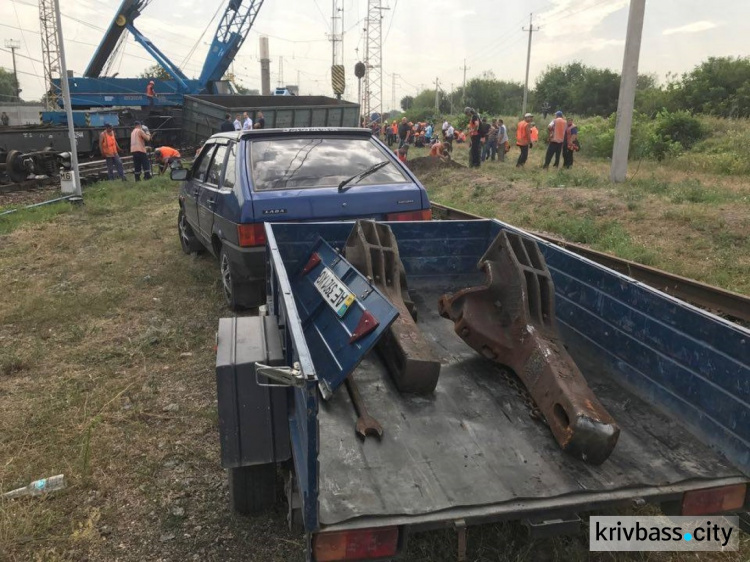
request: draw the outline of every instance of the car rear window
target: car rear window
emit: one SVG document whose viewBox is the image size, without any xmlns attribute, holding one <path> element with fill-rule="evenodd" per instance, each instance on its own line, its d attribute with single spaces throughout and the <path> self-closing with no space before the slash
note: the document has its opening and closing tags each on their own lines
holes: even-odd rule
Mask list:
<svg viewBox="0 0 750 562">
<path fill-rule="evenodd" d="M 290 138 L 286 139 L 262 140 L 250 142 L 250 158 L 255 191 L 338 186 L 340 182 L 363 171 L 380 162 L 389 160 L 389 156 L 370 139 L 336 138 Z M 410 181 L 394 163 L 390 163 L 377 171 L 363 178 L 357 185 L 367 185 L 405 183 Z"/>
</svg>

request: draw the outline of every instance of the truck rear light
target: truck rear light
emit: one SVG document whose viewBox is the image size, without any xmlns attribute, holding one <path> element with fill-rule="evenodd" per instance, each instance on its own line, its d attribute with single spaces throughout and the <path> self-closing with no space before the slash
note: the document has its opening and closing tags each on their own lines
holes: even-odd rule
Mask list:
<svg viewBox="0 0 750 562">
<path fill-rule="evenodd" d="M 379 528 L 344 531 L 317 534 L 313 540 L 313 547 L 316 562 L 332 562 L 354 560 L 366 560 L 397 555 L 399 534 L 398 527 Z"/>
<path fill-rule="evenodd" d="M 397 213 L 391 213 L 386 215 L 386 221 L 392 221 L 396 222 L 405 221 L 427 221 L 432 220 L 432 214 L 431 209 L 427 209 L 423 210 Z"/>
<path fill-rule="evenodd" d="M 682 501 L 681 514 L 685 516 L 693 515 L 716 514 L 724 512 L 735 511 L 739 510 L 744 506 L 747 489 L 747 484 L 739 484 L 684 492 Z"/>
<path fill-rule="evenodd" d="M 254 224 L 238 224 L 238 235 L 239 245 L 242 247 L 252 247 L 265 245 L 266 239 L 263 223 L 258 223 Z"/>
</svg>

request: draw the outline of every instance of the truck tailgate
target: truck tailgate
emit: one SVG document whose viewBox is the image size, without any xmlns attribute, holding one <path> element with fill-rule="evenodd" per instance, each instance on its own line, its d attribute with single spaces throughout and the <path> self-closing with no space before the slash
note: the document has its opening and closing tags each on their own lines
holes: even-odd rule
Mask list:
<svg viewBox="0 0 750 562">
<path fill-rule="evenodd" d="M 415 524 L 480 515 L 501 517 L 504 512 L 517 514 L 554 505 L 574 512 L 619 499 L 653 496 L 687 489 L 747 481 L 746 477 L 723 456 L 692 436 L 682 425 L 618 384 L 607 362 L 595 356 L 595 348 L 561 326 L 570 351 L 597 396 L 621 426 L 621 436 L 613 454 L 602 466 L 592 466 L 562 453 L 546 425 L 532 419 L 523 399 L 508 384 L 500 368 L 471 350 L 453 331 L 453 323 L 437 316 L 437 297 L 455 287 L 437 286 L 434 277 L 430 283 L 418 282 L 409 288 L 418 307 L 419 325 L 442 363 L 439 385 L 432 397 L 406 396 L 398 393 L 379 357 L 373 352 L 354 373 L 370 412 L 384 426 L 384 439 L 361 441 L 354 436 L 355 414 L 347 393 L 339 392 L 330 401 L 320 403 L 319 499 L 320 523 L 324 526 L 371 526 L 376 519 Z"/>
</svg>

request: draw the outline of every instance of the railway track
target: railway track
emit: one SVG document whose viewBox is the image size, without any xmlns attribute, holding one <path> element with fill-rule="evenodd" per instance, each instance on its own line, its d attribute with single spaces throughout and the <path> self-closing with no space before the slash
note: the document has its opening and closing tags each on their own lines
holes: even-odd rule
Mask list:
<svg viewBox="0 0 750 562">
<path fill-rule="evenodd" d="M 567 249 L 604 266 L 629 276 L 647 285 L 733 321 L 750 326 L 750 297 L 722 289 L 631 261 L 620 258 L 551 236 L 537 232 L 528 231 L 536 236 Z M 443 205 L 432 203 L 433 215 L 437 218 L 445 220 L 474 220 L 486 218 Z"/>
<path fill-rule="evenodd" d="M 0 177 L 0 194 L 30 191 L 53 185 L 59 185 L 59 177 L 55 176 L 39 176 L 32 179 L 28 179 L 21 182 L 3 181 Z M 107 173 L 106 160 L 95 160 L 93 161 L 86 161 L 79 163 L 79 168 L 82 184 L 86 184 L 107 179 Z M 132 156 L 125 156 L 121 158 L 125 174 L 133 172 L 133 167 Z M 189 147 L 183 150 L 185 154 L 192 154 L 196 151 L 194 147 Z M 184 165 L 191 165 L 192 157 L 182 159 Z M 156 163 L 152 159 L 152 169 L 156 168 Z"/>
</svg>

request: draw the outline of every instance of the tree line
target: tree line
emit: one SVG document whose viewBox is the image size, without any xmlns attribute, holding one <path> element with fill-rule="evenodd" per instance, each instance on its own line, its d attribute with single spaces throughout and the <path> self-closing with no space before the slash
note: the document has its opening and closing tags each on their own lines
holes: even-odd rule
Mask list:
<svg viewBox="0 0 750 562">
<path fill-rule="evenodd" d="M 653 118 L 662 111 L 685 111 L 728 118 L 750 118 L 750 57 L 712 57 L 681 76 L 668 75 L 666 84 L 660 85 L 654 75 L 640 75 L 637 83 L 636 110 Z M 539 77 L 529 96 L 529 110 L 537 114 L 542 113 L 547 106 L 551 112 L 561 109 L 570 114 L 581 116 L 608 116 L 616 112 L 620 83 L 620 75 L 608 69 L 601 69 L 574 62 L 569 64 L 550 66 Z M 498 80 L 492 72 L 486 72 L 467 82 L 465 92 L 462 86 L 450 92 L 441 92 L 439 109 L 441 114 L 460 113 L 466 104 L 483 113 L 520 116 L 523 96 L 523 85 L 512 81 Z M 435 113 L 435 89 L 422 91 L 416 96 L 406 96 L 401 101 L 401 109 L 416 119 L 423 119 Z"/>
</svg>

